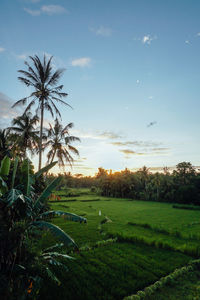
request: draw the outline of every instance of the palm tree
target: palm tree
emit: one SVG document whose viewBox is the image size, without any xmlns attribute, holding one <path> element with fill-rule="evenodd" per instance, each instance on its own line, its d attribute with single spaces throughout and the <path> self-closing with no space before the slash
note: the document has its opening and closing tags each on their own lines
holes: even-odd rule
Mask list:
<svg viewBox="0 0 200 300">
<path fill-rule="evenodd" d="M 16 151 L 21 153 L 24 157 L 26 157 L 26 153 L 29 149 L 32 155 L 36 150 L 37 150 L 39 141 L 39 131 L 35 129 L 35 125 L 39 122 L 39 119 L 37 115 L 36 115 L 32 117 L 32 114 L 29 112 L 23 114 L 23 115 L 13 119 L 12 124 L 13 126 L 8 128 L 12 134 L 11 135 L 12 138 L 15 142 L 13 147 L 16 148 Z"/>
<path fill-rule="evenodd" d="M 37 113 L 40 109 L 41 118 L 40 119 L 40 128 L 39 151 L 39 169 L 41 169 L 42 157 L 42 147 L 43 129 L 44 111 L 46 110 L 50 112 L 53 118 L 55 114 L 61 116 L 59 111 L 54 102 L 64 104 L 70 106 L 70 105 L 63 101 L 62 98 L 67 96 L 67 93 L 62 92 L 63 85 L 57 85 L 60 78 L 64 71 L 64 69 L 59 69 L 53 72 L 52 61 L 53 55 L 47 60 L 45 54 L 42 61 L 40 59 L 37 55 L 33 56 L 35 57 L 29 56 L 33 64 L 33 68 L 27 61 L 25 61 L 28 71 L 21 70 L 17 71 L 24 77 L 18 77 L 19 80 L 27 86 L 32 88 L 33 90 L 29 97 L 26 97 L 16 102 L 13 106 L 21 105 L 25 105 L 30 100 L 28 105 L 25 110 L 25 112 L 29 111 L 33 105 L 37 104 Z"/>
<path fill-rule="evenodd" d="M 62 123 L 61 125 L 56 117 L 55 123 L 53 128 L 51 124 L 49 124 L 50 128 L 47 131 L 47 138 L 50 139 L 46 142 L 45 147 L 50 146 L 50 149 L 47 155 L 48 159 L 48 163 L 52 163 L 55 157 L 55 155 L 58 159 L 58 163 L 59 167 L 64 167 L 65 163 L 63 162 L 66 161 L 71 167 L 74 160 L 70 153 L 71 152 L 76 155 L 80 155 L 77 149 L 70 144 L 75 141 L 79 141 L 80 142 L 79 138 L 74 136 L 70 136 L 69 131 L 69 129 L 73 127 L 73 123 L 70 123 L 63 128 Z"/>
</svg>

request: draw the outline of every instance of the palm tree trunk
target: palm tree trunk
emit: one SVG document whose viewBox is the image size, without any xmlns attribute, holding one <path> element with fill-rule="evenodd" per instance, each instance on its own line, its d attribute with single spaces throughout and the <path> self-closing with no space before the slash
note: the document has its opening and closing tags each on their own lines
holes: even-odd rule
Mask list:
<svg viewBox="0 0 200 300">
<path fill-rule="evenodd" d="M 41 168 L 42 158 L 42 145 L 43 129 L 43 125 L 44 109 L 44 101 L 42 98 L 41 109 L 41 115 L 40 128 L 40 132 L 39 147 L 39 165 L 38 170 L 42 169 Z"/>
<path fill-rule="evenodd" d="M 56 152 L 56 151 L 55 149 L 50 163 L 52 163 L 54 159 Z"/>
</svg>

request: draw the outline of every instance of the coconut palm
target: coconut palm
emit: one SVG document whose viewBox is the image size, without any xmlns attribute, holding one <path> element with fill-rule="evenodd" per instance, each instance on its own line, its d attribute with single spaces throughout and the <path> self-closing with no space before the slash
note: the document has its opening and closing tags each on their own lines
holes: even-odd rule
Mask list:
<svg viewBox="0 0 200 300">
<path fill-rule="evenodd" d="M 65 163 L 66 161 L 71 167 L 74 160 L 70 153 L 70 152 L 76 155 L 80 155 L 77 149 L 70 144 L 75 141 L 80 141 L 79 137 L 71 136 L 69 133 L 69 129 L 70 129 L 74 126 L 73 123 L 70 123 L 64 127 L 59 122 L 57 118 L 56 118 L 54 126 L 53 127 L 50 123 L 49 126 L 50 126 L 48 130 L 47 131 L 47 136 L 48 140 L 45 144 L 45 147 L 50 146 L 50 149 L 47 155 L 48 159 L 48 163 L 52 163 L 53 162 L 55 157 L 58 159 L 58 163 L 59 167 L 64 167 Z"/>
<path fill-rule="evenodd" d="M 37 104 L 37 112 L 40 111 L 40 128 L 39 151 L 39 169 L 41 169 L 42 155 L 42 148 L 43 128 L 44 114 L 45 110 L 49 111 L 54 118 L 54 114 L 61 116 L 59 111 L 55 103 L 61 103 L 70 106 L 70 105 L 63 101 L 62 98 L 67 96 L 67 93 L 62 92 L 63 85 L 57 85 L 60 78 L 64 71 L 64 69 L 59 69 L 53 72 L 52 61 L 52 55 L 48 60 L 44 54 L 43 61 L 36 55 L 34 57 L 30 56 L 29 57 L 33 64 L 32 67 L 26 60 L 25 63 L 28 69 L 27 71 L 23 70 L 17 71 L 23 76 L 19 76 L 18 79 L 27 86 L 32 88 L 33 90 L 29 97 L 26 97 L 16 102 L 13 106 L 22 105 L 29 103 L 25 110 L 25 112 L 29 111 L 33 105 Z"/>
<path fill-rule="evenodd" d="M 35 129 L 36 124 L 39 122 L 39 119 L 37 115 L 36 115 L 32 117 L 32 113 L 28 112 L 23 114 L 23 115 L 13 119 L 12 124 L 13 126 L 8 128 L 12 134 L 11 133 L 11 137 L 15 142 L 13 147 L 16 148 L 16 152 L 18 152 L 24 156 L 25 158 L 27 155 L 27 150 L 29 150 L 32 154 L 37 150 L 39 141 L 39 131 Z"/>
</svg>

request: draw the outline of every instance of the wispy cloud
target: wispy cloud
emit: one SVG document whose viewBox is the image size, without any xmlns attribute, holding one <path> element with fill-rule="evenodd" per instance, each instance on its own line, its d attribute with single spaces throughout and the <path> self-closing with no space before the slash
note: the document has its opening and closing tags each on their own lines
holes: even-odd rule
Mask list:
<svg viewBox="0 0 200 300">
<path fill-rule="evenodd" d="M 157 39 L 157 37 L 156 36 L 146 35 L 142 38 L 142 43 L 145 44 L 146 44 L 150 45 L 152 41 Z"/>
<path fill-rule="evenodd" d="M 138 154 L 134 151 L 129 149 L 121 149 L 123 150 L 118 150 L 121 152 L 127 155 L 134 155 Z"/>
<path fill-rule="evenodd" d="M 28 8 L 24 8 L 24 12 L 25 11 L 29 14 L 33 16 L 39 16 L 41 14 L 41 10 L 33 10 Z"/>
<path fill-rule="evenodd" d="M 112 142 L 111 144 L 115 146 L 134 146 L 142 148 L 153 147 L 159 146 L 163 144 L 159 142 L 145 141 L 127 141 L 125 142 Z"/>
<path fill-rule="evenodd" d="M 0 48 L 0 53 L 5 51 L 5 48 L 1 47 Z"/>
<path fill-rule="evenodd" d="M 99 133 L 99 137 L 109 139 L 119 139 L 123 138 L 123 136 L 114 132 L 110 131 L 106 131 L 104 132 L 100 134 Z"/>
<path fill-rule="evenodd" d="M 41 11 L 44 13 L 49 14 L 47 15 L 59 14 L 68 13 L 68 11 L 63 7 L 59 5 L 45 5 L 41 7 Z"/>
<path fill-rule="evenodd" d="M 96 35 L 101 36 L 107 37 L 111 36 L 113 31 L 112 30 L 112 29 L 107 27 L 101 26 L 100 27 L 95 29 L 96 28 L 90 28 L 90 31 L 94 32 Z"/>
<path fill-rule="evenodd" d="M 27 8 L 24 8 L 24 12 L 25 11 L 29 14 L 33 16 L 38 16 L 42 14 L 46 14 L 50 16 L 53 15 L 64 14 L 68 13 L 68 9 L 67 11 L 63 6 L 57 5 L 44 5 L 39 8 L 40 9 L 35 10 Z"/>
<path fill-rule="evenodd" d="M 134 151 L 130 149 L 121 149 L 118 151 L 124 154 L 125 154 L 125 158 L 131 158 L 129 157 L 133 155 L 140 156 L 165 156 L 169 154 L 169 150 L 171 149 L 168 148 L 157 148 L 153 149 L 149 149 L 148 151 L 138 152 Z"/>
<path fill-rule="evenodd" d="M 80 58 L 74 59 L 71 61 L 71 65 L 75 67 L 89 67 L 91 64 L 91 58 L 87 57 L 82 57 Z"/>
<path fill-rule="evenodd" d="M 28 56 L 27 54 L 18 54 L 20 55 L 15 55 L 15 57 L 21 60 L 26 60 Z"/>
</svg>

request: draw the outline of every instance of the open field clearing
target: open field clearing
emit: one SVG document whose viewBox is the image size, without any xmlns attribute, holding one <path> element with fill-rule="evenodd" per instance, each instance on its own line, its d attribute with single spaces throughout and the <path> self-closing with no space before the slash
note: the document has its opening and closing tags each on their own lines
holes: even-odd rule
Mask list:
<svg viewBox="0 0 200 300">
<path fill-rule="evenodd" d="M 77 196 L 67 197 L 61 196 L 61 201 L 51 203 L 52 209 L 67 211 L 83 216 L 87 218 L 87 224 L 72 223 L 61 218 L 54 218 L 53 222 L 58 225 L 76 241 L 80 248 L 80 254 L 73 254 L 77 259 L 68 264 L 70 272 L 63 272 L 60 278 L 66 281 L 66 286 L 60 286 L 52 292 L 52 300 L 56 294 L 59 298 L 78 299 L 123 299 L 123 297 L 134 294 L 157 281 L 162 277 L 168 275 L 176 269 L 182 267 L 195 258 L 199 257 L 200 230 L 200 211 L 177 209 L 172 208 L 172 204 L 138 201 L 132 201 L 125 199 L 119 199 L 102 197 L 98 195 L 88 193 L 84 193 L 79 196 L 77 191 Z M 180 295 L 188 286 L 192 286 L 191 295 L 198 295 L 198 288 L 196 291 L 196 281 L 198 277 L 198 270 L 193 277 L 185 275 L 183 282 L 185 287 L 178 289 L 176 294 L 173 290 L 173 285 L 164 287 L 162 298 L 159 298 L 159 291 L 155 295 L 147 299 L 174 299 L 174 295 Z M 168 293 L 173 293 L 172 298 L 167 297 Z M 180 279 L 176 279 L 177 286 Z M 107 240 L 112 237 L 114 240 Z M 186 294 L 190 295 L 190 291 Z M 70 284 L 67 283 L 70 279 Z"/>
</svg>

